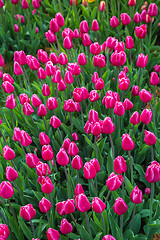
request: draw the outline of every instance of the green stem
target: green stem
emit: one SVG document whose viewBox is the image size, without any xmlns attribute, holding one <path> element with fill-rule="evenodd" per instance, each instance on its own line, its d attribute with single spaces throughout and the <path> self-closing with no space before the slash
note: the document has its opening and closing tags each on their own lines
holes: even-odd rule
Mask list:
<svg viewBox="0 0 160 240">
<path fill-rule="evenodd" d="M 141 38 L 140 42 L 141 40 L 141 51 L 143 54 L 143 40 Z"/>
<path fill-rule="evenodd" d="M 132 133 L 131 137 L 133 137 L 134 131 L 134 126 L 135 128 L 134 124 L 132 128 Z"/>
<path fill-rule="evenodd" d="M 12 207 L 11 204 L 10 200 L 8 198 L 8 203 L 13 216 L 15 222 L 17 222 L 16 216 Z"/>
<path fill-rule="evenodd" d="M 133 186 L 133 165 L 131 157 L 131 152 L 129 150 L 128 152 L 130 163 L 131 177 L 131 183 Z"/>
<path fill-rule="evenodd" d="M 95 144 L 95 158 L 98 159 L 98 151 L 97 140 L 97 136 L 94 136 Z"/>
<path fill-rule="evenodd" d="M 152 36 L 152 18 L 151 16 L 150 29 L 150 39 L 149 37 L 150 41 L 150 45 L 151 44 Z"/>
<path fill-rule="evenodd" d="M 34 226 L 32 220 L 30 220 L 30 222 L 33 234 L 34 238 L 36 238 L 36 236 Z"/>
<path fill-rule="evenodd" d="M 100 213 L 101 218 L 103 226 L 104 236 L 106 233 L 106 229 L 104 219 L 102 213 Z"/>
<path fill-rule="evenodd" d="M 46 131 L 47 131 L 47 126 L 44 116 L 42 116 L 42 117 Z"/>
<path fill-rule="evenodd" d="M 13 114 L 13 110 L 11 108 L 11 112 L 12 122 L 13 128 L 15 128 L 15 126 Z"/>
<path fill-rule="evenodd" d="M 151 102 L 149 103 L 150 105 L 150 107 L 153 114 L 153 118 L 154 130 L 155 136 L 156 134 L 156 117 L 155 119 L 156 115 L 155 117 L 155 111 L 153 109 Z"/>
<path fill-rule="evenodd" d="M 133 224 L 136 210 L 136 205 L 135 203 L 132 216 L 131 220 L 130 229 L 132 229 Z"/>
<path fill-rule="evenodd" d="M 120 218 L 120 229 L 121 235 L 121 239 L 123 239 L 123 215 L 121 215 Z"/>
<path fill-rule="evenodd" d="M 153 144 L 151 147 L 151 156 L 153 162 L 154 160 L 154 155 L 153 148 Z"/>
<path fill-rule="evenodd" d="M 108 192 L 105 200 L 105 204 L 106 204 L 109 198 L 110 194 L 111 191 L 109 190 Z"/>
<path fill-rule="evenodd" d="M 112 150 L 112 154 L 113 160 L 115 158 L 114 153 L 114 147 L 112 139 L 111 134 L 109 134 L 109 137 L 111 145 Z"/>
<path fill-rule="evenodd" d="M 2 211 L 0 209 L 0 213 L 2 217 L 4 220 L 5 224 L 7 224 L 7 221 Z"/>
<path fill-rule="evenodd" d="M 142 138 L 145 125 L 144 123 L 143 125 L 140 138 L 140 143 L 142 143 Z"/>
<path fill-rule="evenodd" d="M 88 212 L 85 212 L 85 216 L 87 224 L 89 234 L 90 234 L 91 237 L 92 235 L 90 226 L 89 219 L 87 213 Z"/>
<path fill-rule="evenodd" d="M 142 69 L 141 67 L 139 71 L 138 82 L 138 86 L 139 86 L 141 75 Z"/>
<path fill-rule="evenodd" d="M 80 232 L 75 219 L 72 213 L 70 214 L 73 221 L 75 225 L 76 229 L 79 235 L 80 233 Z"/>
<path fill-rule="evenodd" d="M 149 222 L 152 222 L 152 208 L 154 193 L 154 183 L 151 183 L 151 191 L 150 204 L 150 211 Z"/>
</svg>

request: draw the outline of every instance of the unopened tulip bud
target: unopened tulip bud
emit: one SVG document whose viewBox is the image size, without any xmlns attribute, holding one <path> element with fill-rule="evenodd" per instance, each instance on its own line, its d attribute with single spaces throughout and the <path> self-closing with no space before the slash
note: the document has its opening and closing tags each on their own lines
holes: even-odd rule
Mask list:
<svg viewBox="0 0 160 240">
<path fill-rule="evenodd" d="M 113 209 L 116 214 L 121 215 L 125 214 L 127 212 L 128 208 L 126 204 L 123 199 L 119 197 L 119 198 L 116 199 L 114 204 Z"/>
<path fill-rule="evenodd" d="M 94 165 L 89 162 L 86 162 L 84 165 L 83 169 L 84 173 L 84 177 L 87 179 L 93 179 L 96 175 L 97 173 L 95 168 Z"/>
<path fill-rule="evenodd" d="M 42 102 L 36 94 L 33 94 L 31 98 L 32 104 L 34 107 L 39 107 L 40 104 L 42 104 Z"/>
<path fill-rule="evenodd" d="M 49 96 L 51 93 L 51 89 L 50 91 L 49 85 L 45 84 L 44 84 L 42 88 L 42 94 L 45 96 Z"/>
<path fill-rule="evenodd" d="M 100 198 L 96 197 L 94 197 L 92 201 L 92 207 L 93 211 L 95 211 L 97 213 L 102 213 L 106 207 L 106 205 Z"/>
<path fill-rule="evenodd" d="M 47 177 L 42 180 L 42 184 L 41 189 L 44 193 L 49 194 L 53 191 L 54 187 L 52 182 L 50 178 L 48 177 Z"/>
<path fill-rule="evenodd" d="M 10 166 L 5 168 L 7 169 L 6 170 L 5 175 L 7 180 L 10 181 L 14 181 L 18 178 L 18 174 L 17 171 Z"/>
<path fill-rule="evenodd" d="M 114 17 L 110 18 L 110 26 L 113 28 L 115 28 L 119 26 L 119 21 L 117 17 L 116 16 L 112 16 Z"/>
<path fill-rule="evenodd" d="M 137 64 L 136 63 L 137 67 L 143 68 L 146 67 L 146 66 L 148 62 L 148 55 L 146 55 L 146 56 L 142 53 L 138 55 Z"/>
<path fill-rule="evenodd" d="M 48 228 L 47 233 L 47 239 L 50 240 L 59 240 L 60 239 L 60 235 L 58 231 L 54 229 L 50 228 Z"/>
<path fill-rule="evenodd" d="M 35 168 L 37 165 L 39 161 L 39 159 L 35 154 L 31 153 L 27 153 L 26 156 L 26 161 L 27 165 L 31 168 Z"/>
<path fill-rule="evenodd" d="M 130 123 L 133 123 L 131 124 L 136 125 L 140 123 L 140 116 L 138 112 L 136 111 L 135 111 L 130 118 Z"/>
<path fill-rule="evenodd" d="M 130 16 L 126 13 L 122 13 L 120 17 L 121 17 L 121 21 L 123 25 L 128 25 L 131 21 L 131 20 Z"/>
<path fill-rule="evenodd" d="M 76 186 L 75 191 L 76 196 L 78 196 L 80 194 L 84 193 L 84 190 L 81 184 L 79 182 Z"/>
<path fill-rule="evenodd" d="M 51 206 L 51 202 L 47 199 L 43 197 L 39 203 L 39 207 L 41 212 L 44 213 L 46 213 L 50 210 Z"/>
<path fill-rule="evenodd" d="M 48 145 L 50 143 L 50 139 L 44 132 L 40 132 L 39 137 L 40 144 L 43 146 L 44 145 Z"/>
<path fill-rule="evenodd" d="M 85 194 L 82 193 L 76 196 L 76 208 L 79 210 L 77 211 L 83 212 L 87 212 L 91 207 L 91 205 Z"/>
<path fill-rule="evenodd" d="M 29 221 L 34 218 L 36 214 L 36 210 L 33 208 L 32 204 L 27 204 L 29 205 L 22 206 L 20 210 L 20 216 L 24 218 L 25 220 Z"/>
<path fill-rule="evenodd" d="M 11 110 L 15 108 L 16 107 L 16 103 L 15 98 L 13 94 L 9 95 L 7 97 L 5 106 L 9 109 L 11 109 Z"/>
<path fill-rule="evenodd" d="M 151 163 L 148 167 L 146 171 L 145 178 L 149 183 L 155 183 L 160 181 L 160 166 L 158 162 L 155 161 Z"/>
<path fill-rule="evenodd" d="M 135 144 L 129 134 L 125 133 L 127 134 L 123 134 L 122 137 L 122 146 L 123 150 L 128 151 L 130 151 L 134 149 L 135 145 Z"/>
<path fill-rule="evenodd" d="M 127 169 L 127 167 L 126 162 L 122 156 L 119 156 L 115 158 L 114 161 L 113 166 L 114 164 L 114 171 L 119 174 L 125 173 Z"/>
<path fill-rule="evenodd" d="M 106 183 L 107 186 L 110 191 L 114 191 L 118 189 L 122 184 L 123 178 L 121 175 L 116 175 L 113 171 L 109 176 Z"/>
<path fill-rule="evenodd" d="M 124 104 L 125 110 L 131 110 L 133 108 L 133 104 L 127 97 L 124 101 Z"/>
<path fill-rule="evenodd" d="M 137 12 L 136 12 L 133 18 L 133 21 L 136 23 L 140 23 L 142 20 L 141 14 L 140 14 Z"/>
<path fill-rule="evenodd" d="M 75 212 L 74 199 L 69 199 L 65 202 L 64 207 L 65 214 L 70 214 L 74 212 Z"/>
<path fill-rule="evenodd" d="M 135 85 L 132 87 L 131 94 L 134 96 L 138 96 L 140 91 L 139 88 L 139 86 Z"/>
<path fill-rule="evenodd" d="M 42 157 L 45 161 L 49 161 L 53 159 L 54 156 L 53 151 L 50 145 L 43 145 L 42 150 Z"/>
<path fill-rule="evenodd" d="M 62 234 L 67 234 L 71 233 L 73 229 L 71 224 L 65 219 L 62 219 L 60 227 L 60 230 Z"/>
<path fill-rule="evenodd" d="M 142 191 L 137 187 L 139 186 L 135 186 L 130 195 L 130 200 L 135 204 L 139 204 L 143 202 L 143 196 Z"/>
<path fill-rule="evenodd" d="M 25 102 L 23 106 L 23 113 L 28 116 L 30 116 L 34 111 L 34 110 L 31 105 L 27 102 Z"/>
<path fill-rule="evenodd" d="M 37 111 L 37 115 L 40 116 L 46 116 L 47 112 L 47 110 L 44 104 L 40 104 Z"/>
<path fill-rule="evenodd" d="M 3 181 L 2 183 L 1 181 L 0 188 L 0 196 L 5 199 L 7 199 L 11 198 L 14 193 L 14 191 L 11 183 L 7 181 Z"/>
<path fill-rule="evenodd" d="M 155 144 L 156 144 L 156 136 L 154 135 L 155 134 L 149 131 L 145 130 L 145 137 L 144 141 L 147 145 L 151 146 Z"/>
<path fill-rule="evenodd" d="M 146 37 L 147 31 L 147 25 L 144 24 L 138 27 L 137 25 L 135 28 L 135 33 L 138 38 L 143 39 Z"/>
<path fill-rule="evenodd" d="M 150 102 L 152 98 L 152 94 L 148 91 L 144 89 L 142 89 L 139 93 L 140 98 L 142 102 L 146 103 Z"/>
<path fill-rule="evenodd" d="M 3 157 L 7 160 L 11 160 L 15 158 L 15 153 L 13 149 L 12 149 L 7 145 L 3 147 Z"/>
<path fill-rule="evenodd" d="M 69 162 L 69 158 L 64 148 L 61 148 L 58 153 L 56 157 L 57 157 L 57 163 L 62 166 L 66 166 Z"/>
<path fill-rule="evenodd" d="M 146 13 L 150 14 L 148 15 L 152 17 L 157 16 L 158 12 L 158 9 L 156 4 L 155 3 L 151 3 L 148 8 L 148 12 Z"/>
<path fill-rule="evenodd" d="M 99 29 L 99 25 L 97 20 L 95 18 L 92 22 L 92 26 L 91 27 L 92 31 L 98 31 Z"/>
<path fill-rule="evenodd" d="M 155 85 L 154 86 L 159 84 L 160 80 L 158 74 L 156 72 L 152 72 L 150 78 L 149 82 L 150 82 L 151 85 Z"/>
</svg>

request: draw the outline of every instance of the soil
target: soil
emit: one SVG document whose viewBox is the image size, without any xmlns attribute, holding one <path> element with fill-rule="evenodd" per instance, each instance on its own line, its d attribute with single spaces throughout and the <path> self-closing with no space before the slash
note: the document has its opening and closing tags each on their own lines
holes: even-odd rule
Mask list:
<svg viewBox="0 0 160 240">
<path fill-rule="evenodd" d="M 160 240 L 160 234 L 154 234 L 153 239 L 154 240 Z"/>
</svg>

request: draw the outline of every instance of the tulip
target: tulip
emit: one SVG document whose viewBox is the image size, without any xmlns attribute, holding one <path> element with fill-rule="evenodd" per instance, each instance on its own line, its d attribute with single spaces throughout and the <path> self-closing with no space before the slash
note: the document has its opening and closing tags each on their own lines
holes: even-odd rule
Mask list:
<svg viewBox="0 0 160 240">
<path fill-rule="evenodd" d="M 148 12 L 146 12 L 150 15 L 149 16 L 153 17 L 157 16 L 158 12 L 158 9 L 156 4 L 155 3 L 151 3 L 148 8 Z"/>
<path fill-rule="evenodd" d="M 60 235 L 58 231 L 54 229 L 50 228 L 48 228 L 47 233 L 47 239 L 50 240 L 59 240 L 60 239 Z"/>
<path fill-rule="evenodd" d="M 136 25 L 135 29 L 135 33 L 138 38 L 143 39 L 146 37 L 147 31 L 147 26 L 144 24 L 138 27 Z"/>
<path fill-rule="evenodd" d="M 55 97 L 51 97 L 47 99 L 47 105 L 46 103 L 48 110 L 53 110 L 57 108 L 58 107 L 58 103 L 56 98 Z"/>
<path fill-rule="evenodd" d="M 115 104 L 114 111 L 115 114 L 119 116 L 122 116 L 125 112 L 125 108 L 123 103 L 122 102 L 118 102 L 118 100 Z"/>
<path fill-rule="evenodd" d="M 142 20 L 141 14 L 140 14 L 137 12 L 136 12 L 133 18 L 133 21 L 136 23 L 140 23 Z"/>
<path fill-rule="evenodd" d="M 41 212 L 44 213 L 46 213 L 50 210 L 51 206 L 51 202 L 47 199 L 43 197 L 39 203 L 39 207 Z"/>
<path fill-rule="evenodd" d="M 49 194 L 53 191 L 54 187 L 52 182 L 50 178 L 48 176 L 42 180 L 42 184 L 41 189 L 44 193 Z"/>
<path fill-rule="evenodd" d="M 117 53 L 125 50 L 124 45 L 124 43 L 122 42 L 116 42 L 115 48 L 114 49 Z"/>
<path fill-rule="evenodd" d="M 5 199 L 7 199 L 11 198 L 14 193 L 14 191 L 11 183 L 7 181 L 3 181 L 2 183 L 1 181 L 0 188 L 0 196 Z"/>
<path fill-rule="evenodd" d="M 101 133 L 101 124 L 98 122 L 97 122 L 93 124 L 91 129 L 91 133 L 95 136 L 99 136 Z"/>
<path fill-rule="evenodd" d="M 19 95 L 19 99 L 21 104 L 24 105 L 25 101 L 26 102 L 30 103 L 30 99 L 27 95 L 27 94 L 24 93 Z"/>
<path fill-rule="evenodd" d="M 140 98 L 142 102 L 146 103 L 150 102 L 152 98 L 152 94 L 148 91 L 144 89 L 142 89 L 139 93 Z"/>
<path fill-rule="evenodd" d="M 112 16 L 114 17 L 110 18 L 110 26 L 113 28 L 115 28 L 119 26 L 119 21 L 117 17 L 116 16 Z"/>
<path fill-rule="evenodd" d="M 122 215 L 126 213 L 128 209 L 127 205 L 126 204 L 122 198 L 118 197 L 115 201 L 113 208 L 114 212 L 119 215 Z"/>
<path fill-rule="evenodd" d="M 51 93 L 51 89 L 50 91 L 49 85 L 45 84 L 43 84 L 42 90 L 42 94 L 45 96 L 49 96 Z"/>
<path fill-rule="evenodd" d="M 128 5 L 131 6 L 135 6 L 136 4 L 136 0 L 128 0 Z"/>
<path fill-rule="evenodd" d="M 69 146 L 71 142 L 72 141 L 68 138 L 66 138 L 63 143 L 62 149 L 63 147 L 67 152 L 69 147 Z"/>
<path fill-rule="evenodd" d="M 98 55 L 97 55 L 93 57 L 93 65 L 96 67 L 102 68 L 106 66 L 105 56 L 102 54 Z"/>
<path fill-rule="evenodd" d="M 137 67 L 143 68 L 147 65 L 148 61 L 148 55 L 146 55 L 146 56 L 142 53 L 138 55 L 137 63 Z"/>
<path fill-rule="evenodd" d="M 5 168 L 7 169 L 6 170 L 5 175 L 7 180 L 10 181 L 14 181 L 18 178 L 18 174 L 17 171 L 10 166 Z"/>
<path fill-rule="evenodd" d="M 32 220 L 35 216 L 36 215 L 36 211 L 33 207 L 32 204 L 27 204 L 29 205 L 22 206 L 20 210 L 20 216 L 24 218 L 24 219 L 28 221 Z"/>
<path fill-rule="evenodd" d="M 131 94 L 134 96 L 138 96 L 140 91 L 139 88 L 139 86 L 135 85 L 132 87 Z"/>
<path fill-rule="evenodd" d="M 65 25 L 65 23 L 64 19 L 61 13 L 59 12 L 57 13 L 56 13 L 55 17 L 60 28 L 61 27 Z"/>
<path fill-rule="evenodd" d="M 90 163 L 94 166 L 97 173 L 100 171 L 100 166 L 98 160 L 95 158 L 94 158 L 90 160 Z"/>
<path fill-rule="evenodd" d="M 68 155 L 73 156 L 74 156 L 78 154 L 79 150 L 76 144 L 74 143 L 76 142 L 71 142 L 67 151 Z"/>
<path fill-rule="evenodd" d="M 42 150 L 42 157 L 45 161 L 49 161 L 53 159 L 54 156 L 53 151 L 50 145 L 43 145 Z"/>
<path fill-rule="evenodd" d="M 35 168 L 39 162 L 39 159 L 35 154 L 29 153 L 27 154 L 26 155 L 26 161 L 27 165 L 31 168 Z"/>
<path fill-rule="evenodd" d="M 36 165 L 36 171 L 39 177 L 40 176 L 46 176 L 47 174 L 47 176 L 52 173 L 51 172 L 49 165 L 45 163 L 42 163 L 40 160 Z"/>
<path fill-rule="evenodd" d="M 81 69 L 79 65 L 76 63 L 69 63 L 67 69 L 68 67 L 69 72 L 70 70 L 72 74 L 75 75 L 79 75 L 81 73 Z"/>
<path fill-rule="evenodd" d="M 27 63 L 30 69 L 33 70 L 38 70 L 38 69 L 40 66 L 40 64 L 38 60 L 34 57 L 30 55 L 28 55 L 26 56 L 27 60 Z"/>
<path fill-rule="evenodd" d="M 76 186 L 75 191 L 76 196 L 78 196 L 78 195 L 83 193 L 84 195 L 84 190 L 81 184 L 79 182 Z"/>
<path fill-rule="evenodd" d="M 119 156 L 115 158 L 114 161 L 113 165 L 114 167 L 114 171 L 119 174 L 125 173 L 127 169 L 127 167 L 126 162 L 122 156 Z"/>
<path fill-rule="evenodd" d="M 90 134 L 91 133 L 92 127 L 93 124 L 88 121 L 87 121 L 84 127 L 84 129 L 85 133 Z"/>
<path fill-rule="evenodd" d="M 123 91 L 127 90 L 129 88 L 130 80 L 126 77 L 127 78 L 123 78 L 119 79 L 119 89 Z M 122 97 L 123 99 L 123 96 Z"/>
<path fill-rule="evenodd" d="M 78 141 L 79 139 L 79 137 L 77 133 L 75 131 L 72 135 L 72 137 L 74 141 Z"/>
<path fill-rule="evenodd" d="M 139 204 L 143 202 L 143 195 L 141 190 L 136 186 L 135 186 L 130 195 L 130 200 L 135 204 Z"/>
<path fill-rule="evenodd" d="M 70 0 L 70 4 L 72 7 L 74 3 L 76 7 L 77 5 L 77 0 Z"/>
<path fill-rule="evenodd" d="M 64 38 L 63 44 L 64 48 L 69 49 L 71 49 L 73 46 L 73 44 L 70 38 L 68 36 Z"/>
<path fill-rule="evenodd" d="M 19 32 L 20 30 L 18 25 L 16 24 L 14 24 L 14 30 L 15 32 Z"/>
<path fill-rule="evenodd" d="M 126 13 L 122 13 L 120 17 L 121 17 L 121 21 L 123 25 L 128 25 L 131 21 L 131 20 L 130 16 Z"/>
<path fill-rule="evenodd" d="M 90 46 L 90 50 L 91 54 L 95 54 L 96 55 L 100 54 L 101 50 L 101 47 L 98 42 L 94 42 L 96 43 L 92 43 Z"/>
<path fill-rule="evenodd" d="M 145 188 L 145 194 L 149 195 L 150 193 L 150 188 Z"/>
<path fill-rule="evenodd" d="M 6 81 L 2 83 L 2 86 L 5 93 L 13 93 L 14 91 L 14 87 L 10 82 Z"/>
<path fill-rule="evenodd" d="M 32 142 L 32 140 L 28 133 L 26 133 L 23 129 L 21 132 L 21 137 L 20 142 L 22 145 L 23 146 L 27 146 L 25 147 L 29 146 Z"/>
<path fill-rule="evenodd" d="M 92 102 L 98 101 L 99 97 L 100 97 L 98 93 L 97 94 L 97 90 L 92 90 L 89 94 L 89 100 Z"/>
<path fill-rule="evenodd" d="M 22 7 L 23 9 L 27 9 L 29 6 L 28 2 L 26 1 L 28 0 L 22 0 Z"/>
<path fill-rule="evenodd" d="M 61 230 L 62 234 L 67 234 L 71 233 L 73 229 L 72 230 L 72 226 L 66 219 L 62 219 L 60 227 L 60 232 Z"/>
<path fill-rule="evenodd" d="M 77 60 L 79 65 L 83 66 L 87 64 L 87 59 L 84 53 L 80 53 L 78 56 Z"/>
<path fill-rule="evenodd" d="M 47 112 L 47 110 L 44 104 L 40 104 L 38 108 L 37 113 L 38 116 L 42 116 L 42 117 L 46 116 Z"/>
<path fill-rule="evenodd" d="M 126 61 L 126 55 L 124 51 L 118 52 L 115 51 L 111 56 L 111 63 L 113 66 L 117 66 L 118 67 L 124 65 L 124 64 Z"/>
<path fill-rule="evenodd" d="M 32 0 L 32 2 L 33 8 L 38 9 L 40 6 L 40 2 L 37 0 Z"/>
<path fill-rule="evenodd" d="M 4 4 L 3 0 L 0 0 L 0 8 L 3 8 Z"/>
<path fill-rule="evenodd" d="M 5 73 L 3 75 L 3 82 L 7 81 L 11 83 L 12 84 L 14 84 L 14 80 L 9 74 Z"/>
<path fill-rule="evenodd" d="M 15 153 L 13 149 L 12 149 L 7 145 L 3 147 L 3 157 L 7 160 L 13 160 L 15 157 Z"/>
<path fill-rule="evenodd" d="M 64 210 L 64 208 L 66 201 L 61 201 L 63 202 L 58 202 L 56 205 L 56 210 L 58 213 L 59 214 L 62 216 L 66 214 Z"/>
<path fill-rule="evenodd" d="M 102 240 L 116 240 L 113 236 L 109 235 L 105 235 Z"/>
<path fill-rule="evenodd" d="M 70 214 L 74 212 L 75 212 L 74 199 L 69 199 L 65 202 L 64 206 L 64 210 L 65 214 Z"/>
<path fill-rule="evenodd" d="M 111 118 L 110 117 L 106 117 L 103 122 L 103 126 L 102 124 L 103 128 L 102 126 L 103 130 L 103 133 L 107 134 L 111 134 L 115 131 L 115 127 L 114 123 L 113 123 Z"/>
<path fill-rule="evenodd" d="M 95 18 L 92 22 L 92 26 L 91 27 L 92 31 L 96 31 L 95 32 L 99 30 L 99 25 L 97 20 Z"/>
<path fill-rule="evenodd" d="M 94 165 L 89 162 L 86 162 L 84 165 L 83 169 L 84 171 L 84 177 L 87 179 L 93 179 L 96 175 L 97 173 L 95 168 Z"/>
<path fill-rule="evenodd" d="M 50 53 L 50 57 L 49 57 L 51 62 L 54 64 L 57 64 L 58 62 L 58 55 L 57 57 L 56 53 Z"/>
<path fill-rule="evenodd" d="M 135 145 L 135 144 L 129 134 L 126 133 L 122 135 L 122 146 L 123 150 L 128 151 L 132 151 L 134 149 Z"/>
<path fill-rule="evenodd" d="M 44 132 L 40 132 L 39 137 L 40 144 L 43 146 L 44 145 L 48 145 L 50 143 L 50 139 Z"/>
<path fill-rule="evenodd" d="M 158 74 L 156 72 L 152 72 L 150 78 L 149 82 L 151 83 L 149 84 L 156 86 L 154 85 L 158 85 L 160 81 L 159 78 Z"/>
<path fill-rule="evenodd" d="M 51 32 L 56 33 L 59 31 L 59 26 L 57 21 L 54 17 L 52 20 L 51 18 L 50 24 L 50 28 Z"/>
<path fill-rule="evenodd" d="M 130 123 L 132 123 L 134 125 L 138 125 L 140 122 L 140 116 L 138 112 L 136 111 L 135 111 L 130 118 Z"/>
<path fill-rule="evenodd" d="M 1 240 L 5 240 L 8 239 L 8 238 L 10 234 L 10 232 L 8 226 L 5 224 L 0 224 L 0 234 Z"/>
<path fill-rule="evenodd" d="M 94 122 L 99 122 L 98 112 L 94 111 L 96 110 L 91 109 L 89 113 L 89 122 L 93 123 L 91 122 L 96 123 Z"/>
<path fill-rule="evenodd" d="M 34 107 L 39 107 L 40 104 L 42 104 L 42 102 L 39 97 L 35 94 L 33 94 L 31 98 L 32 104 Z"/>
<path fill-rule="evenodd" d="M 76 196 L 76 208 L 79 210 L 77 211 L 83 212 L 87 212 L 91 207 L 91 205 L 89 201 L 84 193 L 82 193 Z"/>
<path fill-rule="evenodd" d="M 106 41 L 106 47 L 110 49 L 114 49 L 118 40 L 116 39 L 114 38 L 116 37 L 108 37 Z"/>
<path fill-rule="evenodd" d="M 69 100 L 65 100 L 64 105 L 64 110 L 68 112 L 74 112 L 76 110 L 76 106 L 74 101 L 71 99 L 67 99 Z"/>
<path fill-rule="evenodd" d="M 99 7 L 99 11 L 102 12 L 105 8 L 105 1 L 100 1 Z"/>
<path fill-rule="evenodd" d="M 30 116 L 34 111 L 34 110 L 31 105 L 27 102 L 25 102 L 23 106 L 23 113 L 28 116 Z"/>
<path fill-rule="evenodd" d="M 131 36 L 127 36 L 126 39 L 126 44 L 125 45 L 127 49 L 131 49 L 134 48 L 134 42 L 132 37 Z"/>
<path fill-rule="evenodd" d="M 118 189 L 121 185 L 123 180 L 123 177 L 120 175 L 116 175 L 113 171 L 109 176 L 106 183 L 107 186 L 110 191 L 114 191 Z"/>
<path fill-rule="evenodd" d="M 158 73 L 160 73 L 160 65 L 155 64 L 157 65 L 154 66 L 154 71 Z"/>
<path fill-rule="evenodd" d="M 102 213 L 106 207 L 106 205 L 100 198 L 96 197 L 94 197 L 92 201 L 92 207 L 93 211 L 95 211 L 97 213 Z"/>
<path fill-rule="evenodd" d="M 104 82 L 102 78 L 98 78 L 97 80 L 96 78 L 95 85 L 96 90 L 102 90 L 104 87 Z"/>
<path fill-rule="evenodd" d="M 52 65 L 54 64 L 50 61 L 48 61 L 45 65 L 46 68 L 45 69 L 46 75 L 49 76 L 54 75 L 57 69 L 57 67 Z"/>
<path fill-rule="evenodd" d="M 5 105 L 7 108 L 12 110 L 16 107 L 16 103 L 15 98 L 13 94 L 9 95 L 8 94 Z"/>
<path fill-rule="evenodd" d="M 144 141 L 147 145 L 151 146 L 155 144 L 156 144 L 156 136 L 154 135 L 155 134 L 149 131 L 145 130 L 145 137 Z"/>
<path fill-rule="evenodd" d="M 17 127 L 14 128 L 13 139 L 15 141 L 21 141 L 21 130 Z"/>
<path fill-rule="evenodd" d="M 52 116 L 50 119 L 50 125 L 54 128 L 58 128 L 62 125 L 61 124 L 60 118 L 59 120 L 56 116 Z"/>
<path fill-rule="evenodd" d="M 69 162 L 69 158 L 64 148 L 60 148 L 60 149 L 56 157 L 57 159 L 57 163 L 62 166 L 66 166 Z"/>
<path fill-rule="evenodd" d="M 85 46 L 90 46 L 92 42 L 88 33 L 84 33 L 82 41 L 82 44 Z"/>
<path fill-rule="evenodd" d="M 45 79 L 46 77 L 46 73 L 44 69 L 40 67 L 38 70 L 38 78 L 41 79 Z"/>
<path fill-rule="evenodd" d="M 145 176 L 145 179 L 150 183 L 155 183 L 160 181 L 160 166 L 158 162 L 154 161 L 148 166 Z"/>
</svg>

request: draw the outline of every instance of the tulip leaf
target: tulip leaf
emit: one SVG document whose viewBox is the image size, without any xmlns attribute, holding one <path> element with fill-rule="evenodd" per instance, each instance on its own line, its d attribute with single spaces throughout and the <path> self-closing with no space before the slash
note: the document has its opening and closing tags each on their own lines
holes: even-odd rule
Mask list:
<svg viewBox="0 0 160 240">
<path fill-rule="evenodd" d="M 109 150 L 107 160 L 107 165 L 108 175 L 114 171 L 113 166 L 113 162 L 112 151 L 110 148 L 110 152 Z"/>
<path fill-rule="evenodd" d="M 141 225 L 141 217 L 139 213 L 135 215 L 132 227 L 132 230 L 135 234 L 139 232 Z"/>
<path fill-rule="evenodd" d="M 100 233 L 97 233 L 95 238 L 93 239 L 95 240 L 99 240 L 102 234 L 102 232 L 98 232 Z"/>
<path fill-rule="evenodd" d="M 33 235 L 32 233 L 24 222 L 20 216 L 18 219 L 18 221 L 22 230 L 24 234 L 28 240 L 32 239 Z"/>
<path fill-rule="evenodd" d="M 83 135 L 87 143 L 95 150 L 95 146 L 88 138 L 84 133 Z"/>
<path fill-rule="evenodd" d="M 79 235 L 73 233 L 69 233 L 68 236 L 69 238 L 74 239 L 79 239 Z"/>
<path fill-rule="evenodd" d="M 145 178 L 145 174 L 143 169 L 142 166 L 141 166 L 138 164 L 134 164 L 134 167 L 138 172 L 140 176 L 139 180 L 143 182 L 147 187 L 150 187 L 150 185 L 146 179 Z"/>
<path fill-rule="evenodd" d="M 93 239 L 85 229 L 84 227 L 81 227 L 80 232 L 80 234 L 82 238 L 82 240 L 87 240 L 85 239 L 89 240 L 93 240 Z"/>
</svg>

